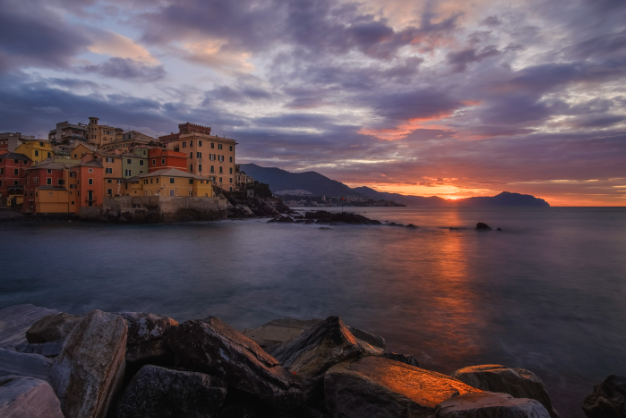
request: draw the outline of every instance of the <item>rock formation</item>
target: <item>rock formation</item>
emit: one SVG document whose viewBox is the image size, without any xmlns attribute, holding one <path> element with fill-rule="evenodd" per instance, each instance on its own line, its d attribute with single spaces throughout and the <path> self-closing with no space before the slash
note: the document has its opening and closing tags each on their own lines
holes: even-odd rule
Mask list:
<svg viewBox="0 0 626 418">
<path fill-rule="evenodd" d="M 508 394 L 500 393 L 484 392 L 482 393 L 470 393 L 445 400 L 436 407 L 436 418 L 465 418 L 469 417 L 492 418 L 549 418 L 550 416 L 542 404 L 535 400 L 515 398 Z"/>
<path fill-rule="evenodd" d="M 4 418 L 65 418 L 60 408 L 60 404 L 50 385 L 46 382 L 42 380 L 30 377 L 7 376 L 9 377 L 0 377 L 0 416 Z"/>
<path fill-rule="evenodd" d="M 29 343 L 36 344 L 52 342 L 64 339 L 82 318 L 80 317 L 61 312 L 55 314 L 49 315 L 42 318 L 35 322 L 26 332 L 26 338 Z"/>
<path fill-rule="evenodd" d="M 588 418 L 622 418 L 626 417 L 626 376 L 609 375 L 601 384 L 595 386 L 593 392 L 587 396 L 584 400 L 582 408 Z"/>
</svg>

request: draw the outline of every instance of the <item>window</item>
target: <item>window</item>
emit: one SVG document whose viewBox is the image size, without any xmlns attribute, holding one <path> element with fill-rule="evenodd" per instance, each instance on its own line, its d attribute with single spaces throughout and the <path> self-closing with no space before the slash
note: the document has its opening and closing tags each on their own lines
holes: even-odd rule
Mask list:
<svg viewBox="0 0 626 418">
<path fill-rule="evenodd" d="M 107 181 L 108 184 L 111 184 L 112 182 L 111 178 L 110 180 L 109 178 Z"/>
<path fill-rule="evenodd" d="M 191 164 L 189 170 L 191 172 L 193 172 L 193 164 Z"/>
<path fill-rule="evenodd" d="M 0 174 L 4 174 L 4 168 L 0 168 Z M 0 161 L 1 163 L 1 159 Z"/>
<path fill-rule="evenodd" d="M 233 151 L 233 147 L 231 146 L 229 146 L 229 150 L 232 151 Z"/>
<path fill-rule="evenodd" d="M 212 164 L 211 167 L 210 172 L 213 173 L 215 172 L 214 167 Z"/>
<path fill-rule="evenodd" d="M 47 178 L 46 181 L 47 185 L 51 185 L 52 184 L 52 180 L 51 178 Z"/>
<path fill-rule="evenodd" d="M 35 156 L 39 156 L 39 151 L 37 150 L 35 150 Z"/>
<path fill-rule="evenodd" d="M 230 174 L 233 174 L 233 170 L 232 167 L 228 170 L 230 170 Z"/>
<path fill-rule="evenodd" d="M 170 195 L 171 196 L 175 196 L 175 192 L 172 188 L 169 193 Z"/>
<path fill-rule="evenodd" d="M 107 174 L 112 174 L 112 168 L 107 168 L 105 169 L 106 173 Z"/>
<path fill-rule="evenodd" d="M 1 179 L 0 181 L 0 187 L 1 187 L 3 182 L 2 181 Z"/>
<path fill-rule="evenodd" d="M 169 180 L 170 184 L 172 184 L 176 181 L 175 180 L 174 178 L 170 178 Z"/>
<path fill-rule="evenodd" d="M 234 178 L 230 177 L 229 182 L 232 183 L 233 183 L 233 179 Z"/>
<path fill-rule="evenodd" d="M 164 165 L 165 164 L 165 160 L 163 157 L 161 160 L 161 164 Z"/>
<path fill-rule="evenodd" d="M 74 172 L 70 172 L 70 177 L 76 177 L 76 173 Z"/>
<path fill-rule="evenodd" d="M 156 182 L 158 185 L 159 181 L 159 178 L 156 178 Z"/>
<path fill-rule="evenodd" d="M 153 166 L 156 165 L 156 159 L 154 159 L 153 158 L 152 163 Z"/>
<path fill-rule="evenodd" d="M 222 144 L 218 144 L 218 149 L 221 150 L 222 150 Z"/>
<path fill-rule="evenodd" d="M 233 187 L 229 187 L 229 191 L 233 192 L 231 191 L 233 191 Z"/>
<path fill-rule="evenodd" d="M 62 179 L 58 179 L 57 181 L 57 185 L 64 185 L 64 180 Z"/>
<path fill-rule="evenodd" d="M 15 164 L 19 164 L 19 160 L 15 159 L 14 162 Z"/>
<path fill-rule="evenodd" d="M 127 169 L 126 171 L 125 169 L 125 175 L 127 176 L 131 176 L 132 174 L 132 170 Z"/>
<path fill-rule="evenodd" d="M 219 182 L 222 183 L 222 177 L 219 177 Z"/>
<path fill-rule="evenodd" d="M 183 142 L 182 145 L 183 148 L 186 148 L 186 142 Z"/>
<path fill-rule="evenodd" d="M 220 166 L 219 169 L 219 173 L 222 174 L 223 172 L 223 167 Z"/>
<path fill-rule="evenodd" d="M 43 146 L 43 142 L 39 142 L 39 144 L 42 148 Z"/>
<path fill-rule="evenodd" d="M 71 201 L 71 204 L 73 205 L 76 203 L 73 201 Z"/>
<path fill-rule="evenodd" d="M 215 143 L 211 143 L 211 148 L 214 149 L 215 147 Z"/>
<path fill-rule="evenodd" d="M 144 165 L 144 161 L 142 160 L 140 160 L 140 165 L 143 166 Z"/>
<path fill-rule="evenodd" d="M 201 172 L 202 170 L 202 166 L 200 163 L 198 166 L 198 171 Z"/>
<path fill-rule="evenodd" d="M 190 152 L 189 154 L 189 158 L 193 158 L 193 152 Z"/>
<path fill-rule="evenodd" d="M 39 179 L 37 176 L 35 179 L 35 184 L 38 185 L 39 183 Z"/>
<path fill-rule="evenodd" d="M 192 186 L 193 182 L 193 179 L 190 178 L 189 180 L 189 184 L 191 184 Z"/>
<path fill-rule="evenodd" d="M 14 169 L 14 175 L 19 175 L 19 169 Z"/>
<path fill-rule="evenodd" d="M 131 164 L 131 159 L 127 159 L 127 164 Z"/>
<path fill-rule="evenodd" d="M 19 185 L 19 181 L 18 180 L 14 180 L 14 185 Z"/>
<path fill-rule="evenodd" d="M 200 139 L 198 142 L 198 146 L 201 147 L 202 147 L 202 142 Z"/>
<path fill-rule="evenodd" d="M 49 151 L 47 154 L 48 159 L 50 156 L 51 158 L 51 154 Z"/>
<path fill-rule="evenodd" d="M 151 185 L 153 183 L 153 179 L 151 177 L 150 182 Z"/>
<path fill-rule="evenodd" d="M 190 147 L 194 146 L 193 145 L 193 141 L 190 141 L 189 144 Z"/>
<path fill-rule="evenodd" d="M 233 157 L 231 157 L 233 156 L 229 157 L 229 162 L 231 162 L 232 164 L 233 160 Z"/>
<path fill-rule="evenodd" d="M 112 195 L 112 189 L 107 189 L 107 193 L 108 195 Z"/>
<path fill-rule="evenodd" d="M 88 184 L 91 185 L 93 184 L 93 179 L 91 178 L 88 179 Z"/>
<path fill-rule="evenodd" d="M 197 158 L 202 158 L 202 153 L 200 152 L 195 153 L 197 154 Z"/>
<path fill-rule="evenodd" d="M 89 168 L 91 169 L 88 169 L 89 174 L 90 173 L 93 173 L 93 169 Z"/>
<path fill-rule="evenodd" d="M 52 172 L 51 168 L 50 170 L 49 168 L 47 171 L 47 174 L 51 174 Z"/>
</svg>

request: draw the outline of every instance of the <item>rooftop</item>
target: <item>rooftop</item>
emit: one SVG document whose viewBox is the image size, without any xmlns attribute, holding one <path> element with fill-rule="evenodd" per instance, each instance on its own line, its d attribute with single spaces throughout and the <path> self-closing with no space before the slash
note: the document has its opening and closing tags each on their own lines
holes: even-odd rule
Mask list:
<svg viewBox="0 0 626 418">
<path fill-rule="evenodd" d="M 164 169 L 159 170 L 149 173 L 139 175 L 138 178 L 143 178 L 159 176 L 175 177 L 192 178 L 199 180 L 209 180 L 209 178 L 182 171 L 174 168 Z"/>
</svg>

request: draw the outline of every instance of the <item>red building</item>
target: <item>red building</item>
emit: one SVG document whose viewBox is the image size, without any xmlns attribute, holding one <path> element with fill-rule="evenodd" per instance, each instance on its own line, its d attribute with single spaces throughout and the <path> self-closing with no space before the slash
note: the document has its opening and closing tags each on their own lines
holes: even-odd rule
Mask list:
<svg viewBox="0 0 626 418">
<path fill-rule="evenodd" d="M 24 188 L 26 174 L 25 169 L 29 167 L 32 163 L 32 160 L 23 154 L 7 152 L 0 154 L 0 200 L 3 205 L 6 204 L 6 198 L 10 196 L 22 196 Z"/>
<path fill-rule="evenodd" d="M 72 171 L 76 173 L 77 181 L 77 191 L 76 208 L 78 212 L 80 207 L 90 207 L 95 206 L 102 207 L 104 196 L 104 170 L 103 166 L 99 161 L 82 162 L 79 166 L 72 167 Z"/>
<path fill-rule="evenodd" d="M 43 186 L 48 187 L 57 187 L 66 190 L 69 173 L 69 168 L 75 165 L 48 161 L 44 161 L 34 166 L 27 168 L 26 173 L 24 199 L 24 203 L 22 207 L 22 212 L 27 213 L 37 213 L 37 192 L 39 188 Z"/>
<path fill-rule="evenodd" d="M 148 155 L 149 173 L 163 169 L 168 169 L 175 168 L 187 172 L 188 170 L 187 164 L 188 156 L 186 153 L 156 148 L 152 148 L 148 150 Z"/>
</svg>

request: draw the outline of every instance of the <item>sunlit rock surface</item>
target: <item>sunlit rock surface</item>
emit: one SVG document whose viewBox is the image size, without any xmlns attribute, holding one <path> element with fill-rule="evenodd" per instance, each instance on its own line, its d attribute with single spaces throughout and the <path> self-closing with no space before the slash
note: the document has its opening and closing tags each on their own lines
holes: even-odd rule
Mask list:
<svg viewBox="0 0 626 418">
<path fill-rule="evenodd" d="M 224 381 L 206 374 L 187 371 L 174 370 L 151 365 L 143 366 L 125 390 L 119 404 L 117 418 L 149 417 L 154 418 L 185 417 L 214 417 L 225 399 L 227 392 L 227 386 Z"/>
<path fill-rule="evenodd" d="M 595 386 L 593 392 L 587 396 L 584 400 L 582 408 L 588 418 L 626 418 L 626 376 L 609 375 L 601 384 Z"/>
<path fill-rule="evenodd" d="M 20 353 L 12 350 L 0 349 L 0 376 L 8 376 L 13 375 L 24 376 L 28 376 L 44 380 L 49 380 L 50 372 L 52 365 L 52 360 L 37 354 Z"/>
<path fill-rule="evenodd" d="M 60 312 L 55 314 L 49 315 L 42 318 L 35 322 L 26 332 L 26 338 L 29 343 L 38 344 L 52 342 L 64 339 L 82 318 L 78 316 Z"/>
<path fill-rule="evenodd" d="M 389 353 L 384 353 L 383 356 L 384 357 L 388 359 L 397 361 L 416 367 L 420 367 L 420 366 L 416 358 L 411 354 L 406 354 L 391 352 L 387 352 Z"/>
<path fill-rule="evenodd" d="M 277 360 L 268 354 L 255 342 L 217 318 L 210 317 L 201 321 L 197 320 L 188 321 L 170 329 L 165 335 L 166 341 L 175 354 L 180 365 L 218 377 L 237 389 L 255 396 L 277 408 L 290 409 L 300 405 L 302 398 L 299 380 L 279 364 Z"/>
<path fill-rule="evenodd" d="M 534 399 L 540 402 L 550 414 L 552 418 L 559 418 L 557 411 L 553 407 L 543 383 L 540 378 L 533 373 L 527 370 L 519 368 L 509 368 L 499 365 L 479 365 L 462 368 L 454 372 L 451 376 L 479 389 L 492 392 L 501 392 L 509 394 L 516 398 L 527 398 Z"/>
<path fill-rule="evenodd" d="M 242 333 L 256 342 L 263 347 L 275 345 L 288 341 L 300 335 L 302 332 L 323 321 L 322 319 L 300 320 L 292 318 L 282 318 L 273 320 L 257 328 L 248 328 L 243 330 Z"/>
<path fill-rule="evenodd" d="M 348 327 L 349 330 L 363 348 L 364 350 L 364 355 L 381 355 L 385 352 L 386 348 L 386 342 L 384 338 L 356 328 L 349 326 Z"/>
<path fill-rule="evenodd" d="M 59 401 L 51 387 L 46 381 L 30 377 L 6 376 L 8 377 L 0 377 L 0 417 L 7 418 L 64 418 Z"/>
<path fill-rule="evenodd" d="M 327 409 L 336 417 L 354 418 L 361 417 L 431 417 L 438 404 L 452 397 L 467 393 L 480 393 L 483 392 L 450 377 L 384 358 L 371 356 L 335 365 L 326 372 L 324 380 L 324 387 Z"/>
<path fill-rule="evenodd" d="M 167 316 L 151 314 L 151 313 L 123 312 L 118 314 L 127 321 L 128 331 L 126 351 L 126 362 L 132 362 L 152 360 L 157 361 L 167 356 L 170 351 L 163 338 L 164 333 L 171 327 L 179 325 L 177 321 Z"/>
<path fill-rule="evenodd" d="M 550 416 L 548 412 L 541 403 L 533 399 L 515 398 L 508 394 L 502 393 L 485 392 L 481 393 L 471 393 L 451 398 L 439 404 L 436 408 L 436 418 L 549 418 Z"/>
<path fill-rule="evenodd" d="M 56 360 L 51 372 L 51 383 L 61 402 L 62 410 L 67 417 L 78 418 L 105 417 L 121 386 L 125 368 L 125 352 L 127 336 L 127 328 L 126 323 L 121 316 L 94 310 L 88 314 L 76 326 L 68 336 L 62 351 Z"/>
<path fill-rule="evenodd" d="M 35 306 L 31 304 L 24 304 L 8 307 L 0 310 L 0 348 L 13 349 L 18 345 L 27 343 L 26 336 L 26 331 L 36 322 L 43 317 L 60 312 L 57 310 L 44 308 Z"/>
</svg>

